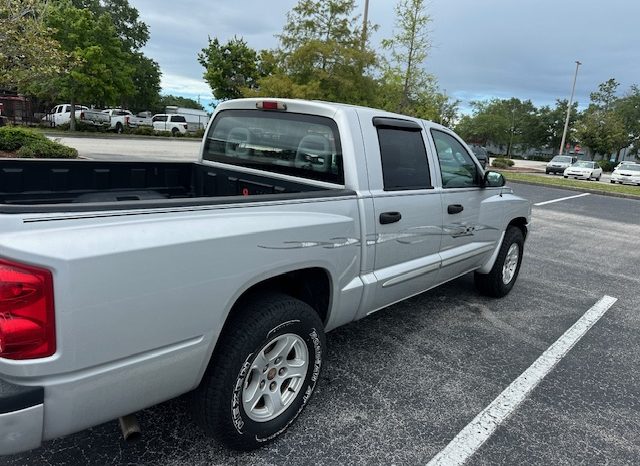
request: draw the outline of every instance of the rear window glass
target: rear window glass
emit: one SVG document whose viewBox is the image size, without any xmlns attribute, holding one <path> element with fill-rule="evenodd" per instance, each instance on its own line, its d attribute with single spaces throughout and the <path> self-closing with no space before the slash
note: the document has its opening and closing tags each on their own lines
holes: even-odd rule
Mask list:
<svg viewBox="0 0 640 466">
<path fill-rule="evenodd" d="M 204 159 L 219 162 L 334 183 L 344 184 L 344 177 L 342 169 L 342 154 L 337 124 L 331 119 L 319 116 L 259 110 L 226 110 L 218 113 L 205 138 Z"/>
<path fill-rule="evenodd" d="M 180 122 L 185 123 L 186 121 L 185 117 L 183 116 L 172 116 L 171 119 L 172 122 Z"/>
</svg>

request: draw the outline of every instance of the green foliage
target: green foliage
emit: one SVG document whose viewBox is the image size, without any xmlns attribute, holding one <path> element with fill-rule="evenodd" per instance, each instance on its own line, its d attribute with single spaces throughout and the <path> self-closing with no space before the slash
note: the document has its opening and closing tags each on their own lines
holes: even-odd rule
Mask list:
<svg viewBox="0 0 640 466">
<path fill-rule="evenodd" d="M 25 145 L 46 141 L 46 137 L 40 133 L 26 128 L 10 126 L 0 127 L 0 150 L 7 151 L 14 151 Z"/>
<path fill-rule="evenodd" d="M 73 6 L 79 9 L 86 9 L 92 12 L 95 16 L 100 16 L 105 14 L 109 15 L 119 38 L 122 42 L 125 49 L 131 52 L 137 51 L 145 45 L 149 38 L 149 29 L 145 22 L 139 21 L 139 14 L 138 10 L 130 5 L 128 0 L 72 0 Z"/>
<path fill-rule="evenodd" d="M 159 106 L 160 98 L 160 90 L 161 72 L 158 63 L 139 52 L 135 52 L 131 54 L 130 64 L 133 68 L 131 80 L 132 87 L 130 95 L 123 95 L 123 107 L 130 109 L 133 113 L 153 109 Z"/>
<path fill-rule="evenodd" d="M 495 99 L 488 101 L 472 102 L 473 116 L 466 116 L 462 118 L 456 129 L 465 140 L 485 145 L 490 142 L 494 144 L 508 146 L 507 155 L 511 155 L 512 147 L 517 145 L 523 149 L 544 145 L 544 128 L 539 117 L 538 110 L 529 100 L 525 101 L 515 98 L 509 99 Z"/>
<path fill-rule="evenodd" d="M 559 149 L 561 142 L 566 118 L 568 101 L 567 99 L 561 100 L 558 99 L 554 108 L 546 106 L 541 107 L 538 112 L 542 131 L 541 143 L 546 146 L 555 149 Z M 574 129 L 578 116 L 578 103 L 574 102 L 572 105 L 569 123 L 569 130 Z M 575 136 L 573 131 L 569 131 L 567 135 L 567 143 L 571 144 L 575 143 Z"/>
<path fill-rule="evenodd" d="M 57 74 L 63 65 L 64 55 L 57 41 L 52 37 L 53 32 L 45 23 L 48 10 L 46 0 L 3 0 L 0 4 L 0 88 L 16 89 L 20 92 L 26 93 L 30 91 L 33 83 L 37 81 L 50 79 Z"/>
<path fill-rule="evenodd" d="M 511 167 L 514 165 L 514 161 L 510 159 L 498 157 L 498 158 L 493 159 L 492 163 L 492 167 L 504 169 Z"/>
<path fill-rule="evenodd" d="M 169 106 L 173 106 L 203 110 L 205 108 L 199 103 L 193 99 L 188 98 L 179 96 L 169 95 L 164 95 L 160 97 L 159 106 L 160 104 L 159 113 L 163 113 L 165 107 Z"/>
<path fill-rule="evenodd" d="M 610 162 L 609 160 L 601 160 L 597 162 L 604 172 L 612 172 L 616 165 L 618 165 L 614 162 Z"/>
<path fill-rule="evenodd" d="M 225 44 L 221 44 L 217 38 L 213 39 L 209 38 L 208 47 L 203 49 L 198 55 L 198 60 L 205 69 L 204 78 L 209 84 L 215 97 L 220 100 L 224 100 L 242 97 L 244 90 L 256 89 L 259 76 L 258 69 L 258 56 L 255 50 L 251 49 L 242 38 L 234 37 Z"/>
<path fill-rule="evenodd" d="M 264 53 L 260 56 L 265 61 L 261 68 L 270 69 L 271 74 L 258 80 L 259 93 L 279 97 L 295 97 L 325 100 L 368 105 L 374 105 L 378 93 L 377 84 L 370 71 L 376 63 L 376 55 L 363 41 L 358 19 L 354 14 L 355 0 L 300 0 L 287 16 L 287 21 L 279 38 L 280 46 L 273 56 Z M 256 95 L 250 92 L 246 95 Z"/>
<path fill-rule="evenodd" d="M 76 121 L 76 123 L 74 131 L 87 132 L 98 132 L 100 128 L 95 125 L 87 123 L 83 121 Z M 56 126 L 56 130 L 65 131 L 70 131 L 71 127 L 70 123 L 64 123 Z"/>
<path fill-rule="evenodd" d="M 140 126 L 138 127 L 129 129 L 128 131 L 130 134 L 139 135 L 154 136 L 155 134 L 152 126 Z"/>
<path fill-rule="evenodd" d="M 78 155 L 76 150 L 53 141 L 48 140 L 45 136 L 40 133 L 30 129 L 18 127 L 0 127 L 0 150 L 12 152 L 16 151 L 16 156 L 24 158 L 42 157 L 47 158 L 74 158 Z"/>
<path fill-rule="evenodd" d="M 396 7 L 396 20 L 394 36 L 390 39 L 385 39 L 381 45 L 391 53 L 391 63 L 386 66 L 384 81 L 386 87 L 396 95 L 396 107 L 393 111 L 415 114 L 416 107 L 420 107 L 421 101 L 429 100 L 429 95 L 434 93 L 435 87 L 435 78 L 427 73 L 423 67 L 431 46 L 427 28 L 432 19 L 426 12 L 426 5 L 425 0 L 400 0 Z"/>
<path fill-rule="evenodd" d="M 63 145 L 53 141 L 45 140 L 28 144 L 23 146 L 17 150 L 16 155 L 19 158 L 76 158 L 78 154 L 76 149 Z"/>
</svg>

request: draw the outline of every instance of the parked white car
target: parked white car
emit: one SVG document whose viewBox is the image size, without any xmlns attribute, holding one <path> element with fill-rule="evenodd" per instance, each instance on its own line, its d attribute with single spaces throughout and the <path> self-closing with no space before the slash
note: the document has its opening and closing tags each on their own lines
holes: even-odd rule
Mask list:
<svg viewBox="0 0 640 466">
<path fill-rule="evenodd" d="M 616 167 L 612 173 L 610 181 L 611 183 L 630 184 L 634 184 L 640 186 L 640 164 L 632 162 L 623 162 Z"/>
<path fill-rule="evenodd" d="M 183 115 L 167 114 L 158 114 L 153 116 L 152 123 L 154 131 L 170 131 L 174 136 L 179 133 L 183 134 L 187 134 L 188 125 L 186 119 Z"/>
<path fill-rule="evenodd" d="M 104 127 L 108 127 L 110 123 L 109 116 L 104 114 L 98 110 L 93 110 L 81 105 L 75 105 L 75 115 L 76 121 L 81 121 L 87 124 Z M 54 107 L 42 120 L 43 122 L 47 122 L 54 127 L 70 122 L 71 108 L 71 104 L 61 104 Z"/>
<path fill-rule="evenodd" d="M 597 162 L 587 161 L 578 161 L 569 167 L 565 169 L 563 174 L 565 178 L 586 179 L 587 180 L 595 179 L 597 181 L 599 181 L 602 175 L 602 169 Z"/>
</svg>

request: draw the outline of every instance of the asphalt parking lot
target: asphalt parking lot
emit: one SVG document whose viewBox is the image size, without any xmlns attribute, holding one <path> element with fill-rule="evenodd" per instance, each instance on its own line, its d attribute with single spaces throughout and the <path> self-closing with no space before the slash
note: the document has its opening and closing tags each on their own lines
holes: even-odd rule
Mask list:
<svg viewBox="0 0 640 466">
<path fill-rule="evenodd" d="M 282 464 L 426 464 L 535 361 L 605 294 L 618 300 L 467 461 L 470 465 L 517 464 L 638 464 L 640 457 L 640 252 L 640 201 L 576 193 L 559 189 L 513 184 L 514 191 L 536 203 L 519 280 L 510 295 L 498 301 L 476 295 L 470 274 L 328 334 L 329 357 L 313 400 L 293 427 L 277 441 L 254 453 L 231 453 L 208 439 L 188 420 L 184 398 L 171 401 L 138 413 L 143 435 L 138 443 L 124 444 L 116 421 L 44 444 L 43 448 L 24 454 L 0 458 L 0 464 L 13 465 L 36 464 L 166 464 L 259 465 Z"/>
</svg>

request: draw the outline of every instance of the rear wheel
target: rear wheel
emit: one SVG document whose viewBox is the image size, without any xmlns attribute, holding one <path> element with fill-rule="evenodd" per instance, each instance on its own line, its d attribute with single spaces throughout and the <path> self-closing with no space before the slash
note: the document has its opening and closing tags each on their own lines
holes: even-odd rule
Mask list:
<svg viewBox="0 0 640 466">
<path fill-rule="evenodd" d="M 523 232 L 517 227 L 509 226 L 506 232 L 499 252 L 495 262 L 490 272 L 486 274 L 475 273 L 474 278 L 475 284 L 477 289 L 481 294 L 494 297 L 502 297 L 507 295 L 513 287 L 517 279 L 522 259 L 524 240 Z"/>
<path fill-rule="evenodd" d="M 171 131 L 172 135 L 172 136 L 176 137 L 179 132 L 178 128 L 173 127 Z"/>
<path fill-rule="evenodd" d="M 325 339 L 322 322 L 315 310 L 305 303 L 283 294 L 270 293 L 257 296 L 242 305 L 243 309 L 232 317 L 219 341 L 213 357 L 200 386 L 193 394 L 193 414 L 196 421 L 205 431 L 229 448 L 246 451 L 256 448 L 274 439 L 286 430 L 298 416 L 307 403 L 317 383 L 325 350 Z"/>
<path fill-rule="evenodd" d="M 119 122 L 117 123 L 116 124 L 115 129 L 117 134 L 121 134 L 123 131 L 123 125 Z"/>
</svg>

